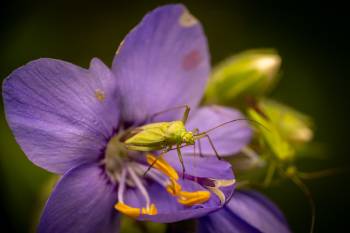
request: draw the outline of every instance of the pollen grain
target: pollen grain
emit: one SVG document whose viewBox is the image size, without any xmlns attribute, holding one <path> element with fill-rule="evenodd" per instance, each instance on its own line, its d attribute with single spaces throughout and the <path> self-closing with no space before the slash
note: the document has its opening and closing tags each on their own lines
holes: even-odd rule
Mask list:
<svg viewBox="0 0 350 233">
<path fill-rule="evenodd" d="M 105 100 L 105 95 L 104 91 L 103 91 L 100 89 L 96 89 L 95 92 L 95 96 L 97 99 L 97 100 L 101 102 Z"/>
</svg>

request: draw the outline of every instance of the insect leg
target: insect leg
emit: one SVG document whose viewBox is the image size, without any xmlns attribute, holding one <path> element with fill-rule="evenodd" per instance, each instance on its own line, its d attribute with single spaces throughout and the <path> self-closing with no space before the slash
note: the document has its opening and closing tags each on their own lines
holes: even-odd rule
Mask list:
<svg viewBox="0 0 350 233">
<path fill-rule="evenodd" d="M 169 149 L 164 149 L 166 150 L 163 150 L 161 154 L 157 156 L 155 160 L 152 162 L 144 173 L 143 176 L 145 177 L 150 170 L 157 162 L 161 157 L 169 151 Z"/>
<path fill-rule="evenodd" d="M 200 157 L 203 157 L 201 143 L 199 138 L 198 141 L 199 153 Z"/>
<path fill-rule="evenodd" d="M 182 167 L 183 175 L 183 179 L 185 175 L 185 169 L 183 159 L 181 152 L 180 146 L 178 144 L 177 146 L 177 150 L 178 156 Z"/>
<path fill-rule="evenodd" d="M 202 152 L 200 138 L 197 139 L 198 143 L 199 155 L 201 157 L 203 157 Z M 196 127 L 193 131 L 194 135 L 197 135 L 199 133 L 199 129 L 197 128 Z"/>
<path fill-rule="evenodd" d="M 185 105 L 185 110 L 183 115 L 183 119 L 182 120 L 183 124 L 186 124 L 189 114 L 190 110 L 190 107 L 187 105 Z"/>
<path fill-rule="evenodd" d="M 174 110 L 183 108 L 187 108 L 186 109 L 190 107 L 187 105 L 180 105 L 182 106 L 178 106 L 171 108 L 158 112 L 157 112 L 153 114 L 146 118 L 150 121 L 151 121 L 157 116 L 168 112 Z M 186 110 L 185 111 L 186 113 Z"/>
<path fill-rule="evenodd" d="M 194 141 L 193 148 L 193 155 L 196 156 L 196 143 Z"/>
<path fill-rule="evenodd" d="M 218 153 L 209 135 L 205 133 L 204 136 L 205 137 L 207 138 L 216 156 L 220 161 L 221 159 L 221 158 Z"/>
</svg>

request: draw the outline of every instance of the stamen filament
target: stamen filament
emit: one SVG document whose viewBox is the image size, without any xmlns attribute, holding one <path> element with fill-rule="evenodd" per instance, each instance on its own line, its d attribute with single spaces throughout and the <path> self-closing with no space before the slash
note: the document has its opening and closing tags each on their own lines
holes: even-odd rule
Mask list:
<svg viewBox="0 0 350 233">
<path fill-rule="evenodd" d="M 156 215 L 157 213 L 157 209 L 155 205 L 154 204 L 150 204 L 150 198 L 148 193 L 144 186 L 131 166 L 130 165 L 132 164 L 128 164 L 127 168 L 122 170 L 122 172 L 119 186 L 118 191 L 118 202 L 114 207 L 120 212 L 128 216 L 135 218 L 139 217 L 141 214 L 148 215 Z M 146 202 L 146 208 L 139 208 L 130 206 L 124 203 L 123 196 L 123 192 L 124 194 L 127 172 L 130 175 L 136 186 L 144 197 Z"/>
<path fill-rule="evenodd" d="M 145 199 L 146 203 L 146 208 L 149 209 L 150 207 L 150 198 L 148 193 L 141 181 L 138 177 L 136 173 L 134 171 L 129 165 L 127 168 L 130 175 L 132 179 L 135 183 L 137 187 L 138 188 Z"/>
<path fill-rule="evenodd" d="M 123 196 L 125 188 L 126 179 L 127 171 L 126 169 L 122 169 L 122 171 L 119 183 L 118 192 L 118 201 L 122 203 L 124 203 Z"/>
</svg>

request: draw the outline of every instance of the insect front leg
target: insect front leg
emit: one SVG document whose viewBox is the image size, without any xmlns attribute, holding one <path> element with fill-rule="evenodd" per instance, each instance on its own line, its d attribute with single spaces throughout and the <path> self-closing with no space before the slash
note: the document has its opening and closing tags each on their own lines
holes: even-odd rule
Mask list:
<svg viewBox="0 0 350 233">
<path fill-rule="evenodd" d="M 177 151 L 180 163 L 181 163 L 183 174 L 183 179 L 185 175 L 185 168 L 182 155 L 181 152 L 180 145 L 177 145 Z"/>
<path fill-rule="evenodd" d="M 209 143 L 211 146 L 216 156 L 220 161 L 221 159 L 221 158 L 216 149 L 210 137 L 207 133 L 202 133 L 198 135 L 197 134 L 196 139 L 199 140 L 201 138 L 206 137 L 208 139 Z"/>
<path fill-rule="evenodd" d="M 201 144 L 200 139 L 199 137 L 197 140 L 198 141 L 198 145 L 199 153 L 200 157 L 203 157 Z M 193 134 L 196 135 L 199 133 L 199 129 L 197 128 L 196 127 L 193 131 Z M 195 145 L 194 146 L 195 148 Z"/>
<path fill-rule="evenodd" d="M 147 174 L 150 170 L 157 162 L 160 158 L 170 150 L 171 150 L 171 147 L 170 147 L 167 149 L 162 150 L 161 154 L 158 155 L 154 161 L 150 165 L 144 173 L 143 176 L 146 176 Z"/>
</svg>

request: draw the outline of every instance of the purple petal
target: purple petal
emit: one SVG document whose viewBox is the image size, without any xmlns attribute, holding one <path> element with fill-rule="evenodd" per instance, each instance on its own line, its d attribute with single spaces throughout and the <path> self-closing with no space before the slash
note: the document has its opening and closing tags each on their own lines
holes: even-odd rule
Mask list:
<svg viewBox="0 0 350 233">
<path fill-rule="evenodd" d="M 291 232 L 286 221 L 283 216 L 283 215 L 273 203 L 266 198 L 259 194 L 254 192 L 235 192 L 232 198 L 223 209 L 204 217 L 199 220 L 198 231 L 200 233 L 225 233 L 229 228 L 231 232 L 243 232 L 286 233 Z"/>
<path fill-rule="evenodd" d="M 220 156 L 229 156 L 239 152 L 244 146 L 248 144 L 251 138 L 252 132 L 246 120 L 239 120 L 222 126 L 208 133 L 213 142 L 214 145 Z M 206 131 L 215 127 L 223 123 L 237 119 L 245 119 L 245 117 L 238 111 L 231 108 L 227 108 L 218 106 L 209 106 L 200 108 L 191 113 L 189 120 L 185 127 L 189 130 L 192 130 L 198 128 L 200 132 Z M 215 154 L 209 142 L 205 137 L 196 142 L 196 153 L 199 153 L 199 142 L 202 155 L 215 155 Z M 183 153 L 189 154 L 193 154 L 193 147 L 186 147 L 182 149 Z"/>
<path fill-rule="evenodd" d="M 219 199 L 212 193 L 213 197 L 208 202 L 190 207 L 187 207 L 178 203 L 175 197 L 166 192 L 164 187 L 154 182 L 148 184 L 147 189 L 149 193 L 152 203 L 154 203 L 158 211 L 157 215 L 143 215 L 138 218 L 140 220 L 145 220 L 149 221 L 166 223 L 201 217 L 218 209 L 221 207 Z M 145 203 L 144 199 L 142 195 L 138 190 L 132 189 L 128 189 L 125 196 L 126 198 L 126 203 L 132 206 L 139 207 L 145 207 Z M 181 180 L 181 185 L 185 191 L 194 191 L 203 190 L 204 188 L 194 182 L 186 180 Z"/>
<path fill-rule="evenodd" d="M 187 156 L 183 156 L 184 166 L 185 166 L 186 174 L 197 177 L 202 177 L 218 179 L 234 179 L 231 164 L 223 160 L 220 160 L 215 157 L 200 157 L 199 155 L 195 156 L 189 155 L 185 155 Z M 182 173 L 182 167 L 179 159 L 175 150 L 167 153 L 164 157 L 171 166 L 175 168 L 177 171 Z"/>
<path fill-rule="evenodd" d="M 117 196 L 115 192 L 115 188 L 108 180 L 102 169 L 97 166 L 97 164 L 91 165 L 83 165 L 69 171 L 64 175 L 56 186 L 47 203 L 41 219 L 38 231 L 40 233 L 93 233 L 97 232 L 112 233 L 118 232 L 119 226 L 118 213 L 113 207 L 117 201 Z"/>
<path fill-rule="evenodd" d="M 178 183 L 182 186 L 182 190 L 189 191 L 207 190 L 204 185 L 213 186 L 213 180 L 232 180 L 235 178 L 233 174 L 231 166 L 228 162 L 212 157 L 204 157 L 184 156 L 184 163 L 186 170 L 185 179 L 179 178 Z M 151 199 L 155 202 L 156 206 L 161 208 L 156 216 L 144 216 L 143 219 L 161 222 L 172 222 L 179 221 L 191 218 L 197 218 L 216 210 L 222 207 L 222 203 L 216 194 L 212 192 L 210 200 L 206 203 L 188 208 L 178 204 L 175 198 L 167 193 L 163 187 L 157 184 L 153 184 L 151 183 L 148 189 L 151 195 Z M 178 171 L 181 177 L 182 168 L 177 156 L 176 155 L 167 154 L 164 157 L 174 169 Z M 139 202 L 142 200 L 142 195 L 138 194 L 134 191 L 131 192 L 135 193 L 126 195 L 134 200 L 132 202 L 138 206 L 144 206 L 145 202 Z M 219 188 L 224 195 L 226 200 L 229 200 L 232 195 L 235 185 L 224 187 Z"/>
<path fill-rule="evenodd" d="M 89 70 L 84 69 L 66 62 L 52 59 L 39 59 L 29 63 L 10 74 L 3 84 L 3 94 L 7 119 L 18 143 L 30 160 L 39 166 L 53 172 L 62 173 L 82 163 L 96 160 L 104 148 L 107 141 L 117 126 L 119 115 L 117 103 L 115 78 L 106 66 L 98 59 L 93 59 Z"/>
<path fill-rule="evenodd" d="M 122 111 L 125 121 L 130 122 L 142 122 L 148 116 L 160 111 L 181 105 L 187 104 L 193 107 L 197 105 L 203 94 L 204 89 L 210 70 L 207 42 L 200 23 L 191 15 L 183 5 L 168 5 L 158 8 L 146 15 L 141 22 L 128 34 L 118 50 L 113 62 L 112 70 L 118 79 L 120 87 L 119 91 L 122 97 Z M 168 120 L 177 119 L 182 113 L 176 114 L 172 111 L 168 116 L 163 118 Z"/>
</svg>

